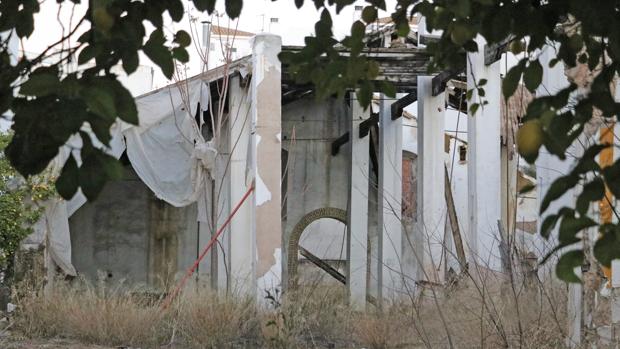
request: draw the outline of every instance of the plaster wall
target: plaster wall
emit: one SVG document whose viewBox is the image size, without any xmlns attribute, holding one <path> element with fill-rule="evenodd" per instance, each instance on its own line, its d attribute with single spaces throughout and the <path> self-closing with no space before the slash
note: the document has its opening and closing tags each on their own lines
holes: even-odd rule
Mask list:
<svg viewBox="0 0 620 349">
<path fill-rule="evenodd" d="M 283 246 L 288 246 L 289 237 L 295 225 L 306 214 L 318 208 L 331 207 L 347 210 L 348 182 L 347 167 L 348 155 L 346 146 L 342 146 L 336 156 L 331 155 L 331 145 L 334 140 L 348 131 L 346 103 L 342 100 L 330 99 L 318 104 L 313 97 L 307 97 L 283 106 L 282 111 L 282 147 L 287 153 L 287 164 L 283 164 L 287 169 L 287 189 L 283 188 L 283 196 L 286 195 L 286 205 L 283 216 Z M 301 245 L 313 252 L 318 252 L 317 256 L 326 259 L 339 259 L 342 241 L 343 228 L 341 223 L 330 219 L 311 224 L 302 234 Z M 346 245 L 344 249 L 342 256 L 346 256 Z M 325 241 L 334 241 L 332 244 Z"/>
<path fill-rule="evenodd" d="M 176 208 L 156 198 L 140 180 L 129 166 L 124 179 L 107 183 L 100 195 L 95 201 L 87 203 L 75 212 L 69 221 L 71 231 L 72 261 L 78 272 L 92 282 L 102 279 L 111 285 L 115 285 L 124 280 L 131 286 L 143 285 L 158 288 L 180 276 L 196 258 L 197 234 L 196 209 L 195 205 L 180 208 Z"/>
</svg>

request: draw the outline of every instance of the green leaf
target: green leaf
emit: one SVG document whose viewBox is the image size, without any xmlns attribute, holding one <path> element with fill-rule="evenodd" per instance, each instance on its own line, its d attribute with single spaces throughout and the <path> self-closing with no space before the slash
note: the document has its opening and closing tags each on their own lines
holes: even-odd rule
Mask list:
<svg viewBox="0 0 620 349">
<path fill-rule="evenodd" d="M 171 79 L 174 72 L 174 64 L 172 56 L 170 52 L 166 46 L 164 46 L 165 40 L 163 33 L 159 28 L 150 35 L 149 40 L 145 44 L 143 50 L 146 55 L 156 64 L 161 68 L 162 72 L 166 78 Z"/>
<path fill-rule="evenodd" d="M 174 42 L 178 43 L 181 47 L 186 47 L 190 45 L 191 43 L 191 38 L 189 34 L 185 31 L 183 30 L 179 30 L 175 35 L 175 37 Z"/>
<path fill-rule="evenodd" d="M 225 2 L 226 12 L 228 16 L 232 19 L 238 18 L 242 10 L 243 0 L 226 0 Z"/>
<path fill-rule="evenodd" d="M 139 65 L 139 57 L 136 51 L 128 51 L 123 55 L 122 60 L 122 64 L 123 68 L 128 75 L 136 71 Z"/>
<path fill-rule="evenodd" d="M 579 267 L 583 264 L 584 256 L 583 251 L 579 250 L 572 250 L 564 253 L 560 258 L 556 267 L 556 273 L 559 278 L 564 281 L 574 283 L 578 283 L 581 281 L 574 271 L 575 267 Z"/>
<path fill-rule="evenodd" d="M 570 189 L 576 185 L 580 177 L 573 175 L 568 175 L 559 178 L 554 181 L 549 188 L 541 204 L 540 213 L 544 213 L 549 206 L 551 202 L 559 198 Z"/>
<path fill-rule="evenodd" d="M 502 82 L 502 89 L 503 95 L 506 100 L 512 96 L 516 90 L 522 75 L 523 71 L 523 67 L 524 61 L 521 61 L 519 64 L 511 68 L 506 75 Z"/>
<path fill-rule="evenodd" d="M 593 251 L 596 258 L 602 265 L 610 267 L 613 260 L 620 258 L 620 242 L 618 234 L 618 226 L 611 224 L 605 224 L 600 227 L 600 238 L 596 242 Z"/>
<path fill-rule="evenodd" d="M 528 66 L 525 70 L 523 76 L 524 83 L 526 87 L 530 92 L 534 93 L 536 89 L 542 81 L 543 75 L 543 68 L 538 60 L 530 61 Z"/>
<path fill-rule="evenodd" d="M 58 76 L 52 72 L 40 73 L 35 72 L 22 85 L 19 92 L 24 95 L 39 96 L 44 96 L 49 95 L 55 93 L 58 87 L 60 82 Z"/>
<path fill-rule="evenodd" d="M 175 59 L 182 63 L 186 63 L 190 60 L 189 55 L 186 49 L 181 47 L 177 47 L 172 50 L 172 54 Z"/>
<path fill-rule="evenodd" d="M 598 201 L 604 198 L 605 192 L 605 186 L 603 180 L 600 178 L 595 178 L 594 180 L 586 184 L 583 188 L 582 192 L 579 196 L 576 203 L 576 211 L 582 215 L 586 214 L 591 203 L 589 202 Z"/>
<path fill-rule="evenodd" d="M 166 0 L 167 4 L 168 4 L 167 8 L 171 18 L 173 21 L 178 22 L 183 18 L 184 11 L 183 4 L 180 0 Z"/>
<path fill-rule="evenodd" d="M 197 10 L 201 11 L 205 11 L 209 13 L 209 14 L 213 13 L 215 8 L 216 0 L 193 0 L 193 2 Z"/>
<path fill-rule="evenodd" d="M 553 214 L 546 217 L 545 218 L 542 223 L 541 226 L 540 234 L 546 239 L 548 239 L 551 233 L 551 232 L 557 223 L 560 217 L 561 216 Z"/>
<path fill-rule="evenodd" d="M 367 23 L 371 23 L 375 21 L 377 18 L 377 11 L 375 7 L 371 6 L 367 6 L 363 9 L 362 13 L 362 17 L 363 21 Z"/>
<path fill-rule="evenodd" d="M 117 111 L 119 118 L 126 122 L 134 125 L 138 125 L 138 113 L 135 101 L 129 90 L 122 85 L 118 80 L 114 80 L 113 84 L 115 87 L 114 91 L 115 97 L 115 107 Z"/>
<path fill-rule="evenodd" d="M 99 86 L 92 85 L 89 87 L 84 89 L 81 93 L 81 95 L 89 109 L 93 113 L 101 117 L 114 120 L 117 116 L 117 113 L 115 105 L 114 91 L 110 91 Z"/>
<path fill-rule="evenodd" d="M 79 54 L 78 57 L 78 64 L 82 65 L 86 63 L 97 56 L 101 51 L 100 46 L 91 44 L 89 44 L 89 45 L 82 49 Z"/>
<path fill-rule="evenodd" d="M 578 241 L 577 234 L 583 230 L 597 225 L 597 223 L 590 218 L 586 216 L 575 217 L 573 212 L 569 213 L 565 213 L 560 224 L 559 231 L 559 241 L 563 244 L 569 244 Z"/>
<path fill-rule="evenodd" d="M 74 196 L 77 191 L 79 183 L 79 172 L 77 163 L 72 154 L 71 154 L 65 163 L 59 177 L 56 181 L 55 186 L 58 194 L 66 200 L 70 200 Z"/>
</svg>

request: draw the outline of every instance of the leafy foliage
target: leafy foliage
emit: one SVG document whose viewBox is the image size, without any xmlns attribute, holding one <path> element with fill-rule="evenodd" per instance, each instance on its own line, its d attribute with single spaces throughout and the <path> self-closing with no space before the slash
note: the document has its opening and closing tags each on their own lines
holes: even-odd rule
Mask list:
<svg viewBox="0 0 620 349">
<path fill-rule="evenodd" d="M 46 199 L 54 193 L 54 189 L 50 184 L 50 179 L 44 175 L 36 176 L 25 180 L 19 174 L 9 163 L 5 156 L 0 155 L 0 270 L 10 274 L 11 264 L 13 257 L 21 242 L 32 230 L 31 226 L 36 222 L 41 214 L 35 203 Z M 11 139 L 10 135 L 0 133 L 0 150 L 4 149 Z"/>
</svg>

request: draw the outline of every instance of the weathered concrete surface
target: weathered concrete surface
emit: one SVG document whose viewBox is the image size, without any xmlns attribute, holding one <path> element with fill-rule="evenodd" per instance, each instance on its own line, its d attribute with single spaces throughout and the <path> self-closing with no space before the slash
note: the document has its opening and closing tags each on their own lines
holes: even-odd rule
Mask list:
<svg viewBox="0 0 620 349">
<path fill-rule="evenodd" d="M 170 282 L 190 265 L 196 257 L 196 239 L 197 235 L 196 210 L 194 205 L 183 208 L 175 208 L 154 197 L 147 187 L 140 181 L 131 169 L 127 167 L 125 179 L 107 183 L 97 200 L 87 203 L 70 217 L 71 241 L 73 254 L 72 261 L 79 273 L 92 281 L 97 281 L 99 272 L 105 280 L 111 284 L 126 280 L 129 285 L 145 285 L 158 288 Z"/>
<path fill-rule="evenodd" d="M 256 189 L 254 193 L 257 263 L 256 274 L 259 292 L 259 297 L 264 296 L 264 292 L 279 287 L 281 283 L 281 269 L 280 260 L 282 242 L 281 219 L 281 71 L 281 65 L 277 56 L 281 49 L 281 38 L 271 34 L 259 34 L 253 38 L 252 75 L 252 119 L 255 132 L 253 144 L 256 152 L 254 171 L 255 175 Z"/>
<path fill-rule="evenodd" d="M 347 257 L 348 261 L 346 277 L 350 303 L 355 308 L 362 310 L 366 307 L 368 264 L 368 199 L 370 170 L 369 147 L 369 136 L 359 138 L 360 123 L 370 118 L 370 108 L 363 110 L 352 91 L 351 96 L 351 123 L 350 140 L 348 144 L 350 151 L 350 160 L 348 171 L 350 179 L 349 190 L 348 221 L 349 227 L 347 239 L 348 245 Z M 378 288 L 381 289 L 381 283 Z"/>
<path fill-rule="evenodd" d="M 488 104 L 480 107 L 475 115 L 468 115 L 468 132 L 467 136 L 469 161 L 468 159 L 469 233 L 465 240 L 466 248 L 469 247 L 470 259 L 495 271 L 500 271 L 502 267 L 499 247 L 501 240 L 497 224 L 501 217 L 501 180 L 500 127 L 501 121 L 500 108 L 501 94 L 500 61 L 496 62 L 489 66 L 484 65 L 484 50 L 468 55 L 467 74 L 467 87 L 475 89 L 471 100 L 479 102 L 481 98 L 474 87 L 482 79 L 486 79 L 485 94 L 483 98 Z M 479 36 L 476 40 L 479 47 L 483 47 L 487 43 Z"/>
<path fill-rule="evenodd" d="M 283 216 L 283 246 L 288 247 L 290 234 L 297 223 L 308 213 L 319 208 L 330 207 L 347 210 L 348 178 L 346 168 L 348 164 L 348 153 L 346 144 L 335 157 L 331 155 L 331 142 L 348 131 L 346 123 L 347 111 L 343 100 L 331 99 L 319 103 L 311 96 L 283 106 L 282 147 L 288 153 L 283 165 L 287 172 L 286 188 L 282 189 L 286 199 Z M 343 246 L 342 236 L 346 233 L 338 221 L 330 219 L 307 227 L 301 237 L 300 244 L 320 257 L 328 259 L 339 259 L 342 251 L 342 259 L 346 259 L 346 246 Z M 284 268 L 282 277 L 286 278 L 288 271 Z M 288 257 L 288 249 L 282 255 Z M 315 246 L 325 246 L 315 250 Z M 288 261 L 284 261 L 284 266 L 288 266 Z M 327 246 L 324 241 L 331 241 Z"/>
<path fill-rule="evenodd" d="M 445 93 L 433 97 L 431 92 L 432 76 L 419 76 L 418 81 L 418 148 L 417 207 L 417 233 L 419 237 L 415 240 L 423 242 L 421 247 L 415 248 L 416 256 L 420 261 L 422 267 L 419 271 L 419 279 L 441 284 L 444 280 L 445 263 L 443 259 L 446 246 L 444 242 L 446 217 L 446 207 L 444 195 L 445 189 L 445 178 L 444 169 L 446 156 L 444 147 L 445 121 Z"/>
</svg>

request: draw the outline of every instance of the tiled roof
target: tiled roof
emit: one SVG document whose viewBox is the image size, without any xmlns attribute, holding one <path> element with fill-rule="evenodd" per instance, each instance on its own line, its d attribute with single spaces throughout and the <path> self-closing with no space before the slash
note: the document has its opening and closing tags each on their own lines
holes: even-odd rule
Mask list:
<svg viewBox="0 0 620 349">
<path fill-rule="evenodd" d="M 240 37 L 251 37 L 255 35 L 254 33 L 238 30 L 237 30 L 233 28 L 223 27 L 215 25 L 211 25 L 211 31 L 213 35 L 221 36 Z"/>
</svg>

